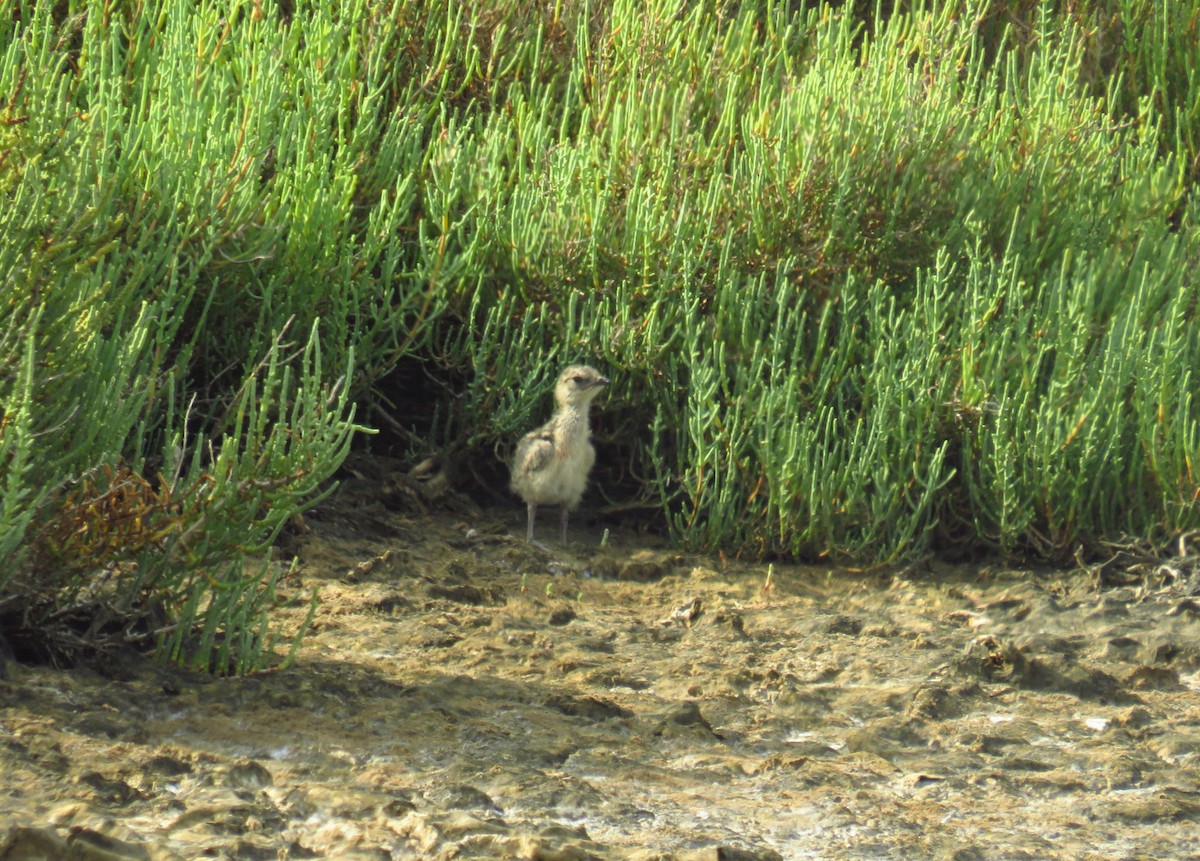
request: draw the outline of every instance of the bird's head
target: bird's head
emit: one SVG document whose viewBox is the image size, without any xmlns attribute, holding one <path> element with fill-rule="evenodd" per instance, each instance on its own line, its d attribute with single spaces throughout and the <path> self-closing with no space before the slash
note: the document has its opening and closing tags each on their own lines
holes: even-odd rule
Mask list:
<svg viewBox="0 0 1200 861">
<path fill-rule="evenodd" d="M 584 365 L 574 365 L 566 368 L 560 375 L 555 388 L 556 403 L 563 406 L 587 405 L 610 381 L 592 367 Z"/>
</svg>

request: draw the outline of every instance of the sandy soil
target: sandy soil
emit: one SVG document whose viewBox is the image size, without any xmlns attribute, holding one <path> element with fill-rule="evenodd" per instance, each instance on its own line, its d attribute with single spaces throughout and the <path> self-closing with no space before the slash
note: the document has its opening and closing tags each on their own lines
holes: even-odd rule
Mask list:
<svg viewBox="0 0 1200 861">
<path fill-rule="evenodd" d="M 1115 567 L 1066 573 L 932 563 L 886 573 L 740 564 L 689 556 L 633 531 L 610 534 L 580 517 L 568 548 L 528 546 L 521 509 L 431 508 L 412 487 L 396 477 L 353 481 L 305 518 L 306 531 L 288 535 L 282 549 L 301 561 L 286 591 L 297 597 L 319 584 L 323 603 L 292 668 L 232 680 L 186 675 L 131 656 L 104 669 L 63 672 L 0 661 L 0 859 L 605 858 L 652 859 L 1157 859 L 1200 857 L 1200 603 L 1195 572 L 1179 564 L 1129 576 Z M 283 615 L 294 625 L 303 615 L 298 601 Z"/>
</svg>

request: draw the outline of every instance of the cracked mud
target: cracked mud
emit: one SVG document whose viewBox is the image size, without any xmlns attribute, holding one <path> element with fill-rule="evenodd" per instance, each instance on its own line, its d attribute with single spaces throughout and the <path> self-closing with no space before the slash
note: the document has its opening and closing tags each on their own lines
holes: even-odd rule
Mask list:
<svg viewBox="0 0 1200 861">
<path fill-rule="evenodd" d="M 633 533 L 602 534 L 580 517 L 569 548 L 526 546 L 521 508 L 434 514 L 389 510 L 369 483 L 340 493 L 306 516 L 307 532 L 287 539 L 301 563 L 285 588 L 299 599 L 282 617 L 299 625 L 303 593 L 319 584 L 323 604 L 292 668 L 239 679 L 187 675 L 131 657 L 98 674 L 0 663 L 0 859 L 339 858 L 719 859 L 1121 859 L 1194 857 L 1200 842 L 1200 606 L 1183 578 L 1133 578 L 1114 586 L 1084 572 L 1042 572 L 938 564 L 866 574 L 808 566 L 748 565 L 691 556 Z"/>
</svg>

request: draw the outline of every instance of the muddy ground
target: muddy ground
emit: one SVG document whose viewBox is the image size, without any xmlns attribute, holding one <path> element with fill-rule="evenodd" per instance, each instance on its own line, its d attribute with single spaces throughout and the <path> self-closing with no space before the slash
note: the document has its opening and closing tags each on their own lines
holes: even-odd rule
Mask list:
<svg viewBox="0 0 1200 861">
<path fill-rule="evenodd" d="M 754 566 L 692 556 L 631 530 L 612 530 L 581 516 L 567 548 L 528 546 L 520 506 L 477 511 L 468 504 L 429 506 L 403 482 L 363 477 L 312 511 L 280 548 L 301 562 L 283 591 L 298 596 L 319 584 L 322 607 L 293 667 L 245 678 L 200 678 L 129 658 L 100 673 L 0 663 L 0 859 L 273 859 L 514 858 L 541 859 L 1200 859 L 1200 602 L 1194 572 L 1186 564 L 1048 572 L 928 562 L 905 569 L 862 573 L 823 567 Z M 294 626 L 303 615 L 298 601 L 282 615 Z M 541 534 L 553 539 L 553 515 Z"/>
</svg>

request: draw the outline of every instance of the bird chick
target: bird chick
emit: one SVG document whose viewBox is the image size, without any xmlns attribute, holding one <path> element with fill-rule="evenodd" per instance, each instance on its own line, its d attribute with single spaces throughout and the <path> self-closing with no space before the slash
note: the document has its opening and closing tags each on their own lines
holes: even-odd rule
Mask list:
<svg viewBox="0 0 1200 861">
<path fill-rule="evenodd" d="M 578 505 L 595 459 L 589 424 L 589 409 L 592 401 L 610 381 L 590 366 L 575 365 L 566 368 L 559 376 L 554 391 L 556 411 L 548 423 L 524 436 L 519 443 L 511 465 L 511 488 L 527 503 L 527 540 L 534 544 L 534 526 L 539 505 L 561 505 L 561 539 L 566 545 L 569 512 Z"/>
</svg>

